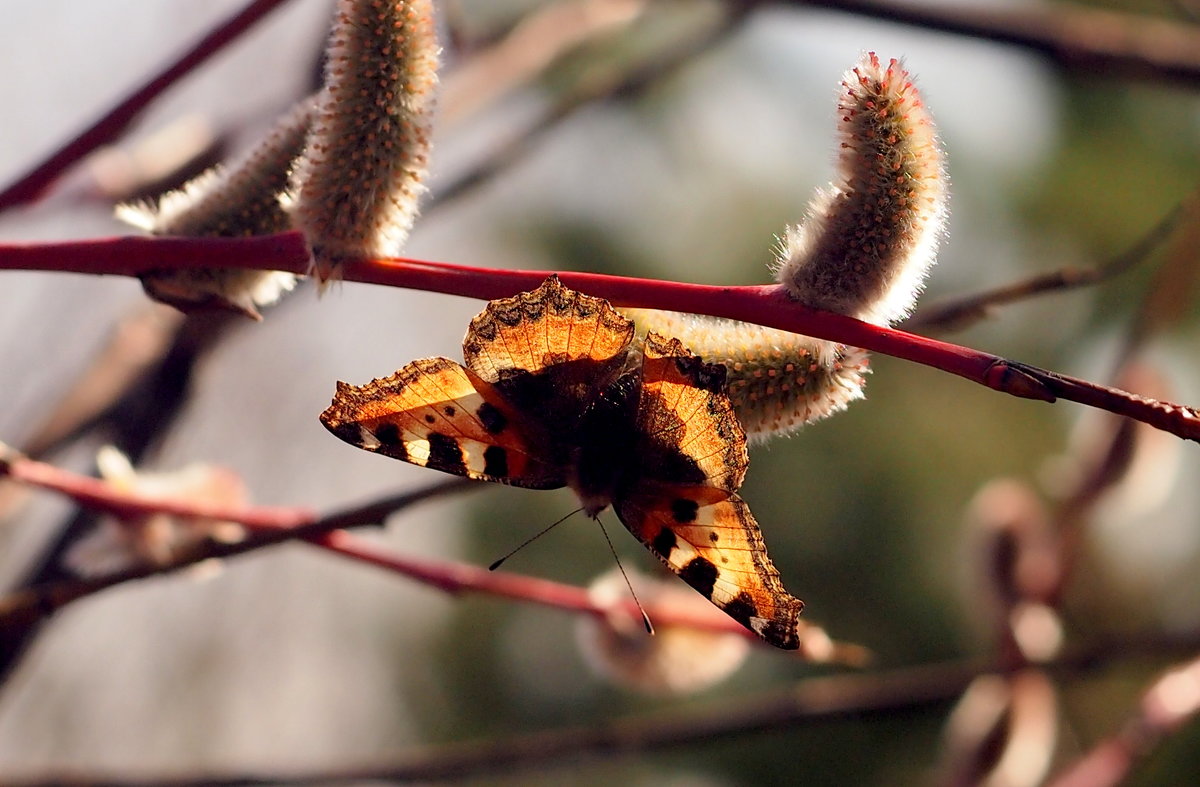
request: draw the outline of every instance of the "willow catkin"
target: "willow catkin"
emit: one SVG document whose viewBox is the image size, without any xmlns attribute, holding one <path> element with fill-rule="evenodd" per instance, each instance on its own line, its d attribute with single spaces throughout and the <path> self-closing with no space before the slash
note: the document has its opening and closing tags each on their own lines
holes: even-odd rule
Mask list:
<svg viewBox="0 0 1200 787">
<path fill-rule="evenodd" d="M 780 253 L 777 278 L 794 299 L 807 306 L 887 325 L 909 314 L 936 254 L 946 215 L 947 181 L 933 123 L 910 76 L 894 58 L 886 66 L 871 52 L 844 75 L 839 110 L 840 153 L 837 182 L 814 198 L 804 222 L 787 230 Z"/>
<path fill-rule="evenodd" d="M 885 325 L 909 313 L 934 259 L 945 216 L 946 178 L 932 123 L 909 74 L 893 59 L 886 66 L 871 52 L 844 75 L 839 103 L 841 147 L 838 182 L 827 191 L 818 191 L 801 226 L 788 228 L 778 259 L 777 278 L 791 297 L 807 306 Z M 676 337 L 707 362 L 723 364 L 727 371 L 726 390 L 749 438 L 761 441 L 837 412 L 862 396 L 869 356 L 861 349 L 742 322 L 667 312 L 625 310 L 635 321 L 641 334 L 650 331 Z"/>
<path fill-rule="evenodd" d="M 726 392 L 749 440 L 761 442 L 775 435 L 783 434 L 842 410 L 852 401 L 863 397 L 863 387 L 868 369 L 867 353 L 861 349 L 743 322 L 682 313 L 639 309 L 621 309 L 636 323 L 639 337 L 650 331 L 676 338 L 705 361 L 726 367 Z"/>
<path fill-rule="evenodd" d="M 117 218 L 152 234 L 195 237 L 242 237 L 273 234 L 291 229 L 291 220 L 283 206 L 292 167 L 303 149 L 313 114 L 313 101 L 306 99 L 283 116 L 256 147 L 232 164 L 214 166 L 175 191 L 168 192 L 153 202 L 122 204 L 116 210 Z M 209 307 L 233 308 L 260 320 L 256 307 L 269 305 L 294 286 L 296 278 L 292 273 L 235 268 L 179 268 L 149 271 L 140 276 L 144 288 L 151 297 L 185 310 Z"/>
<path fill-rule="evenodd" d="M 307 146 L 292 179 L 297 197 L 292 208 L 295 226 L 305 234 L 313 255 L 314 272 L 323 282 L 335 277 L 347 259 L 394 256 L 401 250 L 418 212 L 418 202 L 425 189 L 439 54 L 431 0 L 338 0 L 328 49 L 325 79 Z"/>
</svg>

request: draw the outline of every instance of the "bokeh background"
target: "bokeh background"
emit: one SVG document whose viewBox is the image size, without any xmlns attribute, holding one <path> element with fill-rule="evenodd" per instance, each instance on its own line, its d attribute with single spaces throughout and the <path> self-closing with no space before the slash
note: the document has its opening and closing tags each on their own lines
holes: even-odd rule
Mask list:
<svg viewBox="0 0 1200 787">
<path fill-rule="evenodd" d="M 1098 266 L 1141 239 L 1200 183 L 1200 100 L 1193 88 L 1066 69 L 1020 48 L 828 11 L 766 2 L 677 68 L 666 69 L 645 88 L 589 103 L 538 134 L 490 180 L 426 211 L 405 252 L 413 257 L 484 266 L 584 270 L 714 283 L 766 283 L 775 239 L 833 174 L 835 99 L 842 73 L 865 51 L 906 59 L 941 130 L 953 188 L 948 233 L 922 305 L 1065 266 Z M 126 585 L 68 607 L 44 627 L 0 687 L 0 778 L 53 771 L 324 770 L 382 759 L 435 744 L 607 721 L 696 701 L 641 697 L 597 679 L 580 656 L 570 616 L 489 598 L 455 598 L 297 544 L 230 561 L 217 576 L 174 575 Z M 755 451 L 743 495 L 752 505 L 785 581 L 832 636 L 870 647 L 880 669 L 991 654 L 994 636 L 980 596 L 977 548 L 964 511 L 983 485 L 1010 476 L 1053 496 L 1069 453 L 1104 420 L 1068 402 L 1053 406 L 1007 397 L 931 369 L 876 356 L 865 403 Z M 347 283 L 321 297 L 303 287 L 259 323 L 230 323 L 196 360 L 178 417 L 145 447 L 142 465 L 169 470 L 199 459 L 235 469 L 259 503 L 333 508 L 432 482 L 432 473 L 353 450 L 330 437 L 316 420 L 338 379 L 363 382 L 425 355 L 456 356 L 466 323 L 482 304 L 466 299 Z M 7 3 L 0 35 L 6 75 L 0 79 L 0 183 L 13 180 L 242 4 L 234 0 Z M 1063 615 L 1069 642 L 1194 637 L 1200 632 L 1200 542 L 1194 445 L 1148 440 L 1143 464 L 1098 504 Z M 432 198 L 575 91 L 705 36 L 722 23 L 720 2 L 593 2 L 613 19 L 530 78 L 488 97 L 456 76 L 486 44 L 551 3 L 528 0 L 464 0 L 445 4 L 447 93 L 433 158 Z M 790 727 L 633 757 L 586 758 L 514 775 L 481 774 L 478 782 L 610 784 L 904 784 L 936 777 L 949 701 L 891 713 Z M 19 448 L 43 431 L 58 402 L 128 320 L 169 321 L 131 279 L 4 272 L 0 305 L 0 440 Z M 129 157 L 167 128 L 239 150 L 317 82 L 331 2 L 293 0 L 155 104 L 117 145 Z M 1176 236 L 1134 270 L 1096 287 L 1024 300 L 947 339 L 1024 361 L 1106 382 L 1159 266 L 1197 252 Z M 403 552 L 486 564 L 574 506 L 570 493 L 494 488 L 397 515 L 377 537 Z M 1149 652 L 1062 677 L 1061 763 L 1119 727 L 1147 680 L 1181 654 Z M 4 242 L 119 235 L 103 161 L 93 158 L 40 203 L 0 215 Z M 1195 312 L 1183 273 L 1142 356 L 1174 401 L 1200 403 Z M 0 579 L 18 584 L 72 514 L 63 500 L 9 491 L 0 526 Z M 510 560 L 507 568 L 579 585 L 610 568 L 612 559 L 595 527 L 579 516 Z M 757 648 L 736 676 L 704 695 L 708 702 L 778 687 L 832 671 Z M 1200 729 L 1175 735 L 1137 774 L 1137 784 L 1184 784 L 1200 767 Z M 101 427 L 47 457 L 82 472 L 113 435 Z M 1184 3 L 1089 3 L 1191 24 Z M 653 571 L 652 559 L 631 539 L 613 534 L 625 565 Z"/>
</svg>

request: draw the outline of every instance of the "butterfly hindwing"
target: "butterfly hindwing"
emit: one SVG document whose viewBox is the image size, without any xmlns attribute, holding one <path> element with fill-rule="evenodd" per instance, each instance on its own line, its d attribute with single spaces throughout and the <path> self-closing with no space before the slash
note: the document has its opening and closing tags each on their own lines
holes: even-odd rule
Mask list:
<svg viewBox="0 0 1200 787">
<path fill-rule="evenodd" d="M 633 534 L 672 571 L 733 618 L 776 647 L 793 650 L 799 646 L 797 628 L 803 602 L 787 593 L 767 554 L 761 532 L 746 503 L 735 494 L 704 486 L 680 486 L 645 484 L 636 493 L 614 501 L 618 517 Z"/>
<path fill-rule="evenodd" d="M 649 333 L 644 343 L 640 401 L 637 415 L 634 484 L 613 502 L 618 515 L 629 530 L 682 579 L 739 622 L 776 647 L 792 649 L 799 647 L 797 624 L 804 603 L 787 593 L 767 553 L 761 532 L 746 503 L 736 493 L 749 466 L 745 435 L 724 390 L 725 367 L 705 363 L 676 340 Z"/>
<path fill-rule="evenodd" d="M 355 446 L 415 464 L 471 478 L 531 488 L 556 488 L 565 485 L 565 457 L 556 456 L 553 448 L 521 428 L 520 417 L 503 396 L 464 367 L 443 357 L 414 361 L 389 377 L 359 387 L 339 382 L 332 404 L 321 414 L 321 421 L 334 435 Z"/>
</svg>

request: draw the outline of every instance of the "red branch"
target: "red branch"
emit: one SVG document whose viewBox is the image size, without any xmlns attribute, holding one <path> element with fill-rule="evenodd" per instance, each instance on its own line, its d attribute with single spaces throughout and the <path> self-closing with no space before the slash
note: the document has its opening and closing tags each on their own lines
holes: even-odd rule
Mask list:
<svg viewBox="0 0 1200 787">
<path fill-rule="evenodd" d="M 67 168 L 101 145 L 117 137 L 136 116 L 166 89 L 235 39 L 285 0 L 253 0 L 245 8 L 212 31 L 175 62 L 125 99 L 71 141 L 36 166 L 0 193 L 0 211 L 5 209 L 37 199 Z"/>
<path fill-rule="evenodd" d="M 215 505 L 205 501 L 177 500 L 147 496 L 116 488 L 103 480 L 70 472 L 49 464 L 19 456 L 15 457 L 0 449 L 0 474 L 17 481 L 58 492 L 73 499 L 82 506 L 106 512 L 118 517 L 131 517 L 163 513 L 175 516 L 235 522 L 253 529 L 272 529 L 291 528 L 313 523 L 316 519 L 316 514 L 307 508 Z"/>
<path fill-rule="evenodd" d="M 1049 402 L 1062 398 L 1126 416 L 1186 439 L 1200 441 L 1200 414 L 1193 408 L 1152 399 L 1009 360 L 977 350 L 812 309 L 794 303 L 776 286 L 714 286 L 586 273 L 561 272 L 564 283 L 618 305 L 691 312 L 739 320 L 847 344 L 936 368 L 1010 395 Z M 0 269 L 39 270 L 132 276 L 152 268 L 231 267 L 306 272 L 309 258 L 301 234 L 290 232 L 270 236 L 237 239 L 213 238 L 122 237 L 60 243 L 0 245 Z M 487 299 L 504 298 L 535 287 L 551 272 L 492 269 L 398 258 L 382 260 L 365 260 L 346 265 L 342 276 L 347 280 Z"/>
<path fill-rule="evenodd" d="M 200 501 L 149 498 L 21 455 L 0 445 L 0 476 L 63 494 L 84 506 L 122 517 L 164 513 L 181 517 L 235 521 L 255 532 L 242 543 L 214 543 L 190 553 L 169 564 L 137 567 L 111 576 L 60 582 L 0 597 L 0 632 L 25 625 L 75 600 L 123 582 L 184 568 L 209 558 L 233 556 L 292 539 L 304 540 L 324 549 L 375 566 L 453 594 L 475 592 L 602 618 L 614 613 L 627 615 L 639 625 L 642 619 L 640 606 L 632 599 L 606 604 L 596 603 L 586 589 L 519 574 L 488 570 L 474 565 L 406 556 L 343 530 L 340 526 L 377 524 L 395 507 L 373 504 L 318 520 L 308 509 L 254 506 L 222 507 Z M 646 611 L 659 626 L 685 626 L 701 630 L 740 635 L 759 643 L 757 636 L 714 608 L 681 606 L 669 603 L 647 606 Z M 867 656 L 858 646 L 836 642 L 827 654 L 805 650 L 802 642 L 801 656 L 860 665 Z M 830 645 L 818 627 L 805 628 L 821 645 Z M 410 503 L 427 497 L 420 491 L 411 496 Z"/>
</svg>

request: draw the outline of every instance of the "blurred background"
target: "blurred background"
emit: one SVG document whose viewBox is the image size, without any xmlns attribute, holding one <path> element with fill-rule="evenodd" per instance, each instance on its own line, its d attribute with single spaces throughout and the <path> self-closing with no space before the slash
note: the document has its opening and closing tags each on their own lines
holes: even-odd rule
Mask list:
<svg viewBox="0 0 1200 787">
<path fill-rule="evenodd" d="M 1147 237 L 1200 183 L 1200 105 L 1196 84 L 1114 74 L 1051 60 L 1026 48 L 794 3 L 462 0 L 444 3 L 445 82 L 428 207 L 405 252 L 411 257 L 481 266 L 584 270 L 712 283 L 767 283 L 776 236 L 803 216 L 810 194 L 833 178 L 835 105 L 842 73 L 866 51 L 905 59 L 939 127 L 953 188 L 948 233 L 920 306 L 1066 267 L 1101 266 Z M 0 778 L 69 769 L 89 772 L 308 771 L 383 761 L 424 746 L 578 725 L 754 695 L 841 670 L 755 648 L 740 671 L 700 697 L 646 697 L 610 684 L 588 669 L 569 615 L 484 597 L 455 598 L 297 543 L 229 561 L 215 577 L 184 573 L 127 584 L 69 606 L 13 653 L 0 695 Z M 235 470 L 257 503 L 332 509 L 434 481 L 434 473 L 357 451 L 330 437 L 316 420 L 339 380 L 364 382 L 424 356 L 454 356 L 479 301 L 351 283 L 295 292 L 260 323 L 221 317 L 177 318 L 128 279 L 4 272 L 0 309 L 0 440 L 77 471 L 91 472 L 98 447 L 114 442 L 146 468 L 173 469 L 200 460 Z M 875 355 L 866 398 L 841 415 L 756 449 L 742 495 L 752 506 L 786 584 L 809 604 L 804 614 L 834 637 L 870 648 L 874 671 L 996 654 L 996 620 L 988 601 L 977 493 L 1000 478 L 1016 480 L 1054 518 L 1104 451 L 1113 423 L 1077 405 L 1021 401 L 927 368 Z M 1189 652 L 1155 643 L 1200 639 L 1200 546 L 1195 446 L 1140 432 L 1128 439 L 1128 465 L 1084 507 L 1077 557 L 1058 618 L 1068 644 L 1129 643 L 1093 670 L 1059 672 L 1048 767 L 1062 766 L 1120 727 L 1150 679 Z M 281 111 L 316 88 L 332 2 L 292 0 L 154 104 L 118 143 L 74 170 L 42 202 L 0 214 L 4 242 L 89 238 L 130 232 L 112 218 L 112 204 L 250 145 Z M 10 67 L 1 82 L 0 183 L 14 180 L 239 7 L 237 0 L 51 2 L 8 6 L 0 46 Z M 1192 204 L 1178 227 L 1129 271 L 1090 287 L 1023 299 L 942 338 L 1101 383 L 1134 359 L 1146 394 L 1200 404 L 1194 276 L 1200 215 Z M 955 745 L 945 737 L 952 699 L 882 713 L 795 725 L 626 757 L 586 757 L 520 772 L 476 775 L 486 783 L 675 784 L 895 784 L 950 780 Z M 376 536 L 400 552 L 485 565 L 575 506 L 571 494 L 495 487 L 405 511 Z M 143 402 L 78 435 L 51 439 L 64 399 L 125 330 L 124 355 L 177 353 Z M 28 581 L 75 512 L 64 500 L 5 487 L 0 498 L 0 578 L 11 588 Z M 596 527 L 579 516 L 515 556 L 505 568 L 583 586 L 613 564 Z M 1193 725 L 1174 736 L 1135 772 L 1134 784 L 1184 784 L 1200 767 L 1200 731 Z M 1185 1 L 990 4 L 989 8 L 1111 10 L 1193 31 L 1198 18 Z M 624 565 L 652 573 L 654 560 L 621 532 L 613 536 Z M 502 162 L 493 176 L 461 189 L 461 178 L 489 160 Z M 181 158 L 160 174 L 145 162 L 156 145 Z"/>
</svg>

